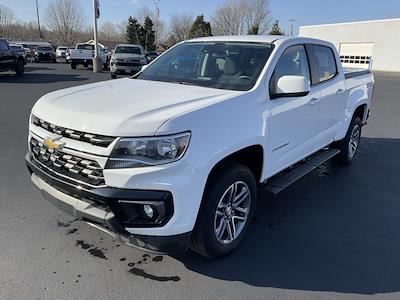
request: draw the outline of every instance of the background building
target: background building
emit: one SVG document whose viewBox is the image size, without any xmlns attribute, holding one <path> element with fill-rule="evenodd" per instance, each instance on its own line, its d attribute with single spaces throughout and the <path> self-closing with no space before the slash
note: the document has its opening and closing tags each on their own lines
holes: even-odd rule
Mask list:
<svg viewBox="0 0 400 300">
<path fill-rule="evenodd" d="M 343 23 L 305 26 L 299 27 L 299 36 L 310 37 L 322 39 L 332 42 L 340 53 L 341 59 L 345 67 L 350 67 L 363 68 L 367 67 L 372 56 L 372 69 L 382 71 L 391 71 L 400 72 L 400 19 L 390 19 Z"/>
</svg>

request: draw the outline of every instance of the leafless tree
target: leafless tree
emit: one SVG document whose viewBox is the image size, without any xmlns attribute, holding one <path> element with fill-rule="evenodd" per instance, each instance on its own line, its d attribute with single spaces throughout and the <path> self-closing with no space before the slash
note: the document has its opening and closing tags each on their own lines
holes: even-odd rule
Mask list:
<svg viewBox="0 0 400 300">
<path fill-rule="evenodd" d="M 15 16 L 12 10 L 7 7 L 7 6 L 0 4 L 0 37 L 10 37 L 12 26 L 15 21 Z"/>
<path fill-rule="evenodd" d="M 216 35 L 235 35 L 248 34 L 250 30 L 256 26 L 259 34 L 264 34 L 267 32 L 270 20 L 269 0 L 227 0 L 225 3 L 217 7 L 212 19 L 212 23 L 213 33 Z"/>
<path fill-rule="evenodd" d="M 99 30 L 100 34 L 100 38 L 101 40 L 110 41 L 117 41 L 119 40 L 117 27 L 114 23 L 110 22 L 106 22 L 101 25 Z"/>
<path fill-rule="evenodd" d="M 78 41 L 79 33 L 83 30 L 86 20 L 86 19 L 79 4 L 77 0 L 52 0 L 48 7 L 47 20 L 47 24 L 49 28 L 53 33 L 57 41 L 61 44 L 67 45 L 71 45 Z"/>
<path fill-rule="evenodd" d="M 192 15 L 188 14 L 176 14 L 171 17 L 170 24 L 170 38 L 174 38 L 174 41 L 179 42 L 184 40 L 188 38 L 189 32 L 190 29 L 194 21 L 194 19 Z"/>
</svg>

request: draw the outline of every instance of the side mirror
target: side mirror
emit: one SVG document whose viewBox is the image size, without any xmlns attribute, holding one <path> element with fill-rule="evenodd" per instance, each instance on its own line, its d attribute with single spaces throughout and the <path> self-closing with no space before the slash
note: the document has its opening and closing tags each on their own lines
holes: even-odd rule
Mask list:
<svg viewBox="0 0 400 300">
<path fill-rule="evenodd" d="M 310 91 L 310 84 L 308 80 L 304 76 L 290 75 L 284 75 L 277 80 L 275 91 L 271 95 L 272 99 L 283 97 L 297 97 L 306 96 Z"/>
</svg>

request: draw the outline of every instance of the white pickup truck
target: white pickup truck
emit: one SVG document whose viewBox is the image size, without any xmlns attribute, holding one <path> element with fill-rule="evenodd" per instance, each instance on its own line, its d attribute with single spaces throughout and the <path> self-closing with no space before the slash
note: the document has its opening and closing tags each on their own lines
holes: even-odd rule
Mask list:
<svg viewBox="0 0 400 300">
<path fill-rule="evenodd" d="M 26 162 L 34 185 L 41 190 L 45 198 L 71 214 L 133 246 L 166 253 L 190 248 L 204 256 L 212 258 L 226 255 L 238 247 L 247 231 L 256 209 L 259 187 L 277 193 L 319 165 L 331 158 L 342 164 L 350 164 L 355 157 L 360 140 L 362 126 L 367 123 L 375 79 L 369 70 L 344 72 L 337 52 L 331 43 L 315 39 L 274 36 L 226 36 L 201 38 L 183 42 L 175 46 L 156 59 L 134 77 L 79 86 L 50 93 L 42 97 L 33 107 L 30 122 Z"/>
<path fill-rule="evenodd" d="M 70 50 L 69 56 L 69 60 L 72 69 L 76 69 L 77 65 L 82 65 L 86 67 L 93 64 L 93 58 L 95 55 L 95 48 L 94 44 L 89 42 L 90 43 L 78 43 L 75 48 Z M 107 58 L 107 54 L 104 48 L 100 46 L 99 49 L 99 57 L 102 61 L 102 64 L 105 70 L 108 68 Z"/>
</svg>

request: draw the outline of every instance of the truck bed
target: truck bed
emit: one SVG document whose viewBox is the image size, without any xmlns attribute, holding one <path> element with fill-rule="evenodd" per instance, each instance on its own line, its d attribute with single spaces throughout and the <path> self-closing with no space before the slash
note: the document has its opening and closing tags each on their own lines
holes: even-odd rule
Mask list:
<svg viewBox="0 0 400 300">
<path fill-rule="evenodd" d="M 371 70 L 367 69 L 361 69 L 347 68 L 343 68 L 344 74 L 346 79 L 358 76 L 369 74 L 371 74 Z"/>
</svg>

